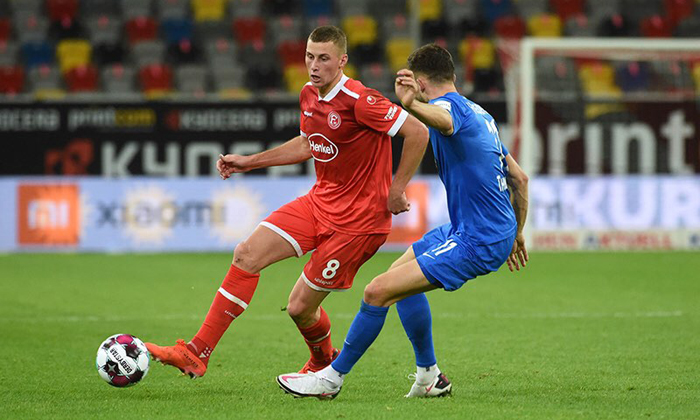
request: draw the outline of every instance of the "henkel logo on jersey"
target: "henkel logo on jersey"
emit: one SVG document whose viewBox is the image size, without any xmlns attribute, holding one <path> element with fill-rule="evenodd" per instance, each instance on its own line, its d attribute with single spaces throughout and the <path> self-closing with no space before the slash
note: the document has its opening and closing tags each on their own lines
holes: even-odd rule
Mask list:
<svg viewBox="0 0 700 420">
<path fill-rule="evenodd" d="M 322 134 L 318 133 L 314 133 L 308 137 L 308 140 L 311 152 L 314 159 L 321 162 L 328 162 L 332 160 L 337 156 L 339 152 L 338 148 L 335 144 Z"/>
<path fill-rule="evenodd" d="M 79 223 L 80 215 L 78 185 L 52 184 L 48 185 L 18 185 L 18 241 L 20 245 L 74 245 L 78 243 L 80 227 Z"/>
<path fill-rule="evenodd" d="M 341 124 L 341 118 L 339 114 L 335 111 L 331 111 L 328 115 L 327 119 L 329 127 L 334 130 L 339 128 Z"/>
</svg>

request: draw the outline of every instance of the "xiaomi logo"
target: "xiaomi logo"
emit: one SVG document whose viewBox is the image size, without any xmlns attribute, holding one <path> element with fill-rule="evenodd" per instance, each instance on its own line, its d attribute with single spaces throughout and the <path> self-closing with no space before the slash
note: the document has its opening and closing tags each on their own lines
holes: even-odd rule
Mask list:
<svg viewBox="0 0 700 420">
<path fill-rule="evenodd" d="M 18 241 L 20 245 L 74 245 L 78 243 L 80 228 L 79 223 L 80 217 L 78 185 L 68 184 L 53 184 L 39 185 L 18 185 Z"/>
</svg>

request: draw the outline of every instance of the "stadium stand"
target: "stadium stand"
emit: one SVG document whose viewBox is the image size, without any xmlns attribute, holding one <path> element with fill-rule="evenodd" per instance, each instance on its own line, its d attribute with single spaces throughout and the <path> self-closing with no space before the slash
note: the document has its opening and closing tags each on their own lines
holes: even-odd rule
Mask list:
<svg viewBox="0 0 700 420">
<path fill-rule="evenodd" d="M 366 78 L 367 83 L 380 89 L 392 90 L 393 72 L 405 65 L 406 56 L 416 46 L 411 34 L 410 3 L 404 0 L 292 0 L 0 0 L 0 71 L 3 77 L 0 89 L 6 95 L 60 96 L 77 92 L 141 92 L 148 97 L 161 97 L 171 92 L 201 96 L 211 94 L 234 98 L 254 93 L 294 95 L 305 80 L 304 53 L 307 34 L 318 25 L 338 24 L 347 32 L 351 64 L 345 73 Z M 503 88 L 502 73 L 494 50 L 500 41 L 528 36 L 545 37 L 700 37 L 700 2 L 696 0 L 420 0 L 419 19 L 425 41 L 434 41 L 450 49 L 458 62 L 458 70 L 477 91 L 496 92 Z M 648 81 L 674 79 L 676 84 L 688 83 L 685 88 L 699 89 L 698 65 L 660 62 L 637 67 L 632 63 L 622 62 L 613 68 L 592 70 L 591 63 L 543 60 L 542 88 L 591 92 L 640 90 Z M 605 74 L 604 81 L 589 80 L 590 74 Z"/>
</svg>

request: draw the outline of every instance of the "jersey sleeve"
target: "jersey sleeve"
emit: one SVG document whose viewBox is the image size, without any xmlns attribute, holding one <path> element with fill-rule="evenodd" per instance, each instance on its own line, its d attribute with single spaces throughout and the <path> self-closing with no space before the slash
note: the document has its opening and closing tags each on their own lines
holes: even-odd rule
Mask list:
<svg viewBox="0 0 700 420">
<path fill-rule="evenodd" d="M 506 146 L 501 141 L 501 151 L 503 155 L 503 156 L 507 156 L 509 153 L 509 152 Z"/>
<path fill-rule="evenodd" d="M 464 124 L 466 117 L 461 110 L 461 108 L 448 97 L 441 97 L 433 101 L 432 104 L 440 107 L 448 111 L 452 119 L 453 131 L 452 136 L 456 133 L 461 129 Z"/>
<path fill-rule="evenodd" d="M 367 90 L 358 98 L 354 109 L 356 121 L 360 124 L 393 137 L 401 128 L 409 114 L 401 107 L 393 103 L 376 91 Z"/>
<path fill-rule="evenodd" d="M 309 137 L 308 136 L 307 131 L 305 127 L 308 117 L 304 114 L 305 108 L 305 95 L 307 94 L 308 90 L 306 86 L 301 90 L 299 97 L 300 113 L 300 135 L 305 138 Z"/>
</svg>

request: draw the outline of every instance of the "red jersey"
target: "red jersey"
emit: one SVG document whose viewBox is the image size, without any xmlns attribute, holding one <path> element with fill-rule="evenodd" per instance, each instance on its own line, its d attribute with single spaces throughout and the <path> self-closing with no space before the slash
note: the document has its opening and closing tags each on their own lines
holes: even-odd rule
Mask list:
<svg viewBox="0 0 700 420">
<path fill-rule="evenodd" d="M 309 83 L 300 92 L 301 124 L 301 135 L 308 140 L 315 163 L 317 180 L 309 194 L 317 219 L 342 233 L 361 234 L 389 233 L 391 225 L 391 214 L 387 208 L 388 192 L 391 182 L 392 158 L 390 137 L 396 134 L 408 116 L 407 112 L 384 97 L 377 91 L 366 87 L 360 82 L 343 75 L 339 82 L 321 99 L 318 90 Z"/>
</svg>

